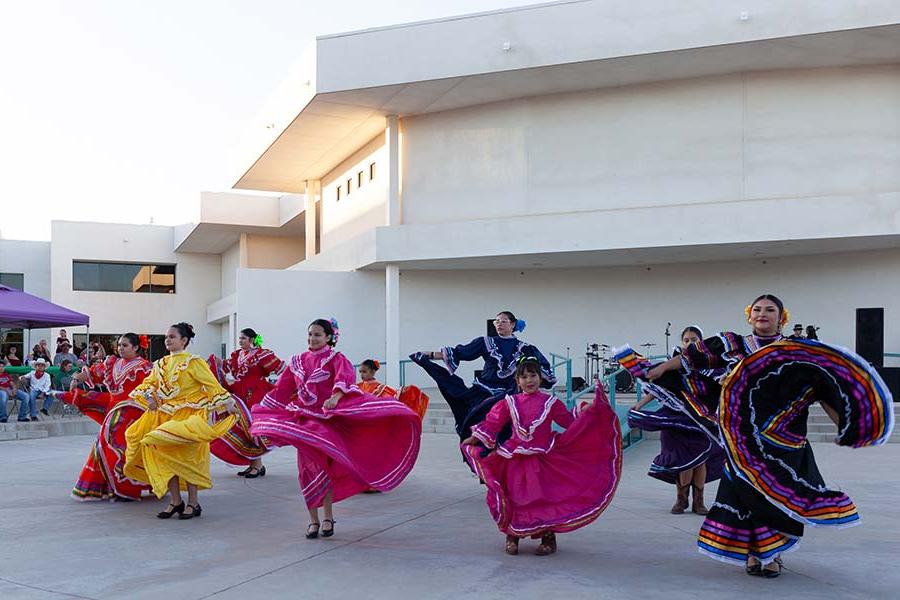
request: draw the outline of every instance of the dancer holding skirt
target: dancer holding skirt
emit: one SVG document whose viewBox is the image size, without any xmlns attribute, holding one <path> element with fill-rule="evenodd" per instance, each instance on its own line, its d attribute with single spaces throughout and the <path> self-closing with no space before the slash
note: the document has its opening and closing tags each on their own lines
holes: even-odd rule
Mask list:
<svg viewBox="0 0 900 600">
<path fill-rule="evenodd" d="M 572 413 L 553 395 L 540 390 L 542 367 L 535 357 L 525 357 L 519 362 L 515 377 L 522 392 L 508 396 L 496 403 L 482 423 L 472 428 L 472 436 L 462 442 L 463 455 L 487 487 L 486 502 L 499 530 L 506 535 L 506 553 L 517 554 L 519 539 L 525 537 L 540 538 L 537 555 L 555 553 L 557 546 L 555 534 L 572 531 L 593 522 L 611 502 L 621 474 L 621 434 L 618 418 L 610 406 L 601 386 L 597 386 L 596 398 L 581 405 Z M 507 425 L 512 425 L 512 438 L 498 443 L 498 434 Z M 553 423 L 566 428 L 563 433 L 554 432 Z M 493 451 L 484 456 L 480 443 Z"/>
<path fill-rule="evenodd" d="M 353 366 L 345 356 L 334 349 L 340 335 L 336 320 L 317 319 L 308 328 L 308 351 L 293 356 L 271 392 L 253 410 L 252 434 L 261 438 L 266 446 L 294 446 L 297 450 L 300 487 L 309 512 L 310 521 L 306 538 L 331 537 L 334 533 L 333 503 L 368 490 L 388 491 L 399 485 L 414 466 L 420 446 L 421 422 L 414 412 L 394 398 L 380 398 L 364 393 L 356 386 Z M 324 508 L 324 520 L 319 519 L 319 507 Z"/>
</svg>

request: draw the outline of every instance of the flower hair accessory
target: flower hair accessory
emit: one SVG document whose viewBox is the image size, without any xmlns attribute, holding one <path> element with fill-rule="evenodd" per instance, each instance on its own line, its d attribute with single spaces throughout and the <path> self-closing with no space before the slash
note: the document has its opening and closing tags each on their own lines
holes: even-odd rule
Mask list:
<svg viewBox="0 0 900 600">
<path fill-rule="evenodd" d="M 521 332 L 525 330 L 526 326 L 526 322 L 524 319 L 518 318 L 520 319 L 517 319 L 513 329 L 513 332 Z"/>
<path fill-rule="evenodd" d="M 252 343 L 253 345 L 258 348 L 262 347 L 264 341 L 261 335 L 259 334 L 258 334 L 253 338 Z"/>
<path fill-rule="evenodd" d="M 139 338 L 139 347 L 145 350 L 149 348 L 150 342 L 149 337 L 146 335 L 141 334 L 143 335 L 138 336 Z"/>
<path fill-rule="evenodd" d="M 379 370 L 381 366 L 380 362 L 376 359 L 373 360 L 373 361 L 376 370 Z"/>
<path fill-rule="evenodd" d="M 537 357 L 532 355 L 522 355 L 516 360 L 517 364 L 521 364 L 527 361 L 530 361 L 539 362 Z"/>
<path fill-rule="evenodd" d="M 338 322 L 333 316 L 329 320 L 332 326 L 333 330 L 332 341 L 334 345 L 336 345 L 340 336 L 340 330 Z"/>
</svg>

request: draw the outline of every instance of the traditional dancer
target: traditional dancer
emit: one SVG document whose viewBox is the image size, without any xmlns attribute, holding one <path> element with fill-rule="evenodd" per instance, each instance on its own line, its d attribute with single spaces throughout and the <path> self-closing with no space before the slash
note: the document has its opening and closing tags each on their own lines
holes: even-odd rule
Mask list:
<svg viewBox="0 0 900 600">
<path fill-rule="evenodd" d="M 488 488 L 486 499 L 489 509 L 501 532 L 506 534 L 506 553 L 514 555 L 518 553 L 519 538 L 529 536 L 541 539 L 536 554 L 545 555 L 555 552 L 557 547 L 555 533 L 569 532 L 593 522 L 611 502 L 621 474 L 621 433 L 617 416 L 610 406 L 601 386 L 597 386 L 595 400 L 584 403 L 571 413 L 566 410 L 565 405 L 551 394 L 540 390 L 544 370 L 535 357 L 524 357 L 518 365 L 514 376 L 522 392 L 507 396 L 493 407 L 483 422 L 472 427 L 472 436 L 462 442 L 463 455 Z M 498 441 L 498 434 L 508 424 L 512 425 L 512 437 L 505 442 Z M 553 422 L 565 428 L 561 434 L 552 430 Z M 480 444 L 494 450 L 484 457 Z"/>
<path fill-rule="evenodd" d="M 471 427 L 482 421 L 497 401 L 508 395 L 516 392 L 515 371 L 518 359 L 523 356 L 533 356 L 538 359 L 541 370 L 541 387 L 550 388 L 557 382 L 549 363 L 536 347 L 516 338 L 515 333 L 525 330 L 525 320 L 517 319 L 511 311 L 503 311 L 497 314 L 494 323 L 498 335 L 479 337 L 466 344 L 443 348 L 437 352 L 420 352 L 410 355 L 410 359 L 420 365 L 434 380 L 453 413 L 457 432 L 461 440 L 470 437 Z M 474 378 L 471 387 L 467 387 L 465 382 L 455 373 L 461 361 L 472 361 L 483 358 L 484 366 L 480 375 Z M 443 365 L 432 363 L 434 359 L 443 361 Z"/>
<path fill-rule="evenodd" d="M 165 345 L 170 354 L 155 362 L 151 373 L 131 392 L 130 397 L 145 409 L 145 413 L 126 430 L 126 460 L 123 471 L 131 479 L 150 484 L 153 492 L 159 499 L 170 492 L 170 502 L 167 508 L 156 516 L 166 520 L 177 513 L 180 520 L 202 516 L 197 491 L 213 487 L 209 472 L 209 442 L 223 435 L 236 422 L 233 414 L 211 426 L 209 422 L 211 413 L 237 410 L 229 392 L 220 386 L 204 360 L 187 352 L 186 348 L 195 335 L 192 325 L 182 322 L 171 326 L 165 335 Z M 188 507 L 180 497 L 183 488 L 188 492 Z"/>
<path fill-rule="evenodd" d="M 423 420 L 428 406 L 429 398 L 421 389 L 413 385 L 403 386 L 399 391 L 376 380 L 375 375 L 380 368 L 379 360 L 367 359 L 360 364 L 358 371 L 360 380 L 357 384 L 361 391 L 371 394 L 377 397 L 387 397 L 396 398 L 416 413 L 420 420 Z"/>
<path fill-rule="evenodd" d="M 252 434 L 261 437 L 266 446 L 294 446 L 297 450 L 300 486 L 309 512 L 310 521 L 306 538 L 328 537 L 334 534 L 333 503 L 370 489 L 387 491 L 399 485 L 411 470 L 418 455 L 422 426 L 417 416 L 406 406 L 393 398 L 378 398 L 360 391 L 355 382 L 353 366 L 345 356 L 334 349 L 340 335 L 336 320 L 316 319 L 308 328 L 308 351 L 292 357 L 287 368 L 280 376 L 275 387 L 253 410 Z M 318 507 L 324 507 L 326 529 L 320 522 Z"/>
<path fill-rule="evenodd" d="M 828 489 L 818 469 L 806 433 L 809 408 L 817 400 L 839 428 L 835 443 L 852 447 L 879 445 L 889 438 L 893 425 L 892 399 L 882 380 L 867 362 L 851 352 L 812 340 L 785 340 L 780 331 L 790 318 L 780 299 L 766 293 L 744 309 L 754 332 L 746 337 L 729 331 L 687 347 L 682 355 L 652 368 L 649 373 L 651 380 L 682 367 L 692 370 L 726 367 L 731 371 L 723 381 L 718 419 L 727 462 L 715 502 L 701 528 L 698 539 L 699 551 L 716 559 L 745 566 L 747 574 L 778 577 L 782 567 L 781 554 L 796 548 L 804 531 L 804 525 L 845 527 L 857 524 L 859 517 L 854 503 L 844 492 Z"/>
<path fill-rule="evenodd" d="M 218 361 L 211 355 L 208 361 L 219 381 L 233 396 L 238 407 L 237 422 L 228 432 L 210 443 L 210 449 L 213 455 L 231 465 L 250 465 L 247 469 L 240 471 L 236 474 L 249 479 L 266 476 L 266 470 L 261 457 L 267 450 L 249 433 L 252 420 L 251 410 L 274 386 L 266 379 L 271 374 L 280 372 L 286 364 L 271 351 L 262 347 L 263 339 L 254 329 L 247 328 L 240 331 L 239 346 L 226 361 Z"/>
<path fill-rule="evenodd" d="M 661 451 L 651 463 L 648 475 L 676 486 L 676 501 L 669 512 L 682 515 L 690 504 L 692 512 L 705 516 L 708 512 L 703 497 L 704 483 L 720 479 L 724 457 L 717 439 L 710 436 L 682 409 L 684 398 L 701 390 L 712 399 L 709 415 L 715 415 L 715 403 L 720 388 L 714 377 L 724 372 L 695 372 L 688 374 L 678 374 L 674 371 L 654 384 L 646 386 L 647 392 L 628 413 L 629 426 L 647 431 L 659 431 Z M 637 378 L 646 380 L 648 363 L 627 346 L 614 351 L 616 358 Z M 683 349 L 702 340 L 702 332 L 698 327 L 690 326 L 682 330 L 681 341 Z M 660 400 L 662 407 L 655 411 L 641 410 L 644 406 L 654 400 Z M 681 401 L 674 408 L 666 401 L 672 396 L 681 396 Z M 658 393 L 667 383 L 666 394 Z M 676 356 L 681 352 L 677 347 L 672 355 Z M 692 489 L 694 502 L 689 502 Z M 706 404 L 698 402 L 705 409 Z"/>
<path fill-rule="evenodd" d="M 93 447 L 72 491 L 72 497 L 81 500 L 140 500 L 143 490 L 149 490 L 149 486 L 126 477 L 123 471 L 126 447 L 125 430 L 144 413 L 143 407 L 128 396 L 150 373 L 152 366 L 140 353 L 148 347 L 147 337 L 125 332 L 118 340 L 117 345 L 118 356 L 110 356 L 97 368 L 85 369 L 73 376 L 72 391 L 58 395 L 63 401 L 75 405 L 81 412 L 99 423 L 101 428 Z M 94 389 L 84 392 L 77 386 L 91 381 Z"/>
</svg>

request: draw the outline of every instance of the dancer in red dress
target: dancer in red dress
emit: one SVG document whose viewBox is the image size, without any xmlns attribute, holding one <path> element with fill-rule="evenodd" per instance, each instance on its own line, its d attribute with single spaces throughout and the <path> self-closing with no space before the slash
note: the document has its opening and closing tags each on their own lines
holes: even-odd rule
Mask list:
<svg viewBox="0 0 900 600">
<path fill-rule="evenodd" d="M 259 403 L 274 386 L 267 380 L 268 376 L 283 370 L 285 363 L 270 350 L 262 347 L 263 339 L 254 329 L 247 328 L 240 331 L 239 346 L 226 361 L 219 361 L 210 355 L 208 362 L 222 385 L 233 395 L 238 409 L 238 419 L 235 425 L 227 434 L 209 443 L 212 454 L 229 464 L 244 465 L 249 463 L 249 467 L 236 474 L 250 479 L 265 476 L 266 472 L 261 456 L 268 450 L 249 433 L 252 420 L 251 408 Z"/>
<path fill-rule="evenodd" d="M 252 434 L 260 437 L 266 446 L 294 446 L 297 450 L 300 487 L 309 511 L 310 521 L 307 531 L 307 538 L 326 537 L 334 535 L 333 503 L 370 489 L 388 491 L 399 485 L 411 470 L 418 455 L 421 433 L 421 421 L 409 408 L 393 398 L 377 398 L 356 387 L 353 366 L 346 357 L 334 349 L 339 333 L 336 321 L 319 319 L 310 324 L 308 331 L 309 350 L 291 358 L 288 368 L 281 374 L 275 387 L 253 411 Z M 318 507 L 324 508 L 326 528 L 320 524 Z"/>
<path fill-rule="evenodd" d="M 126 477 L 123 472 L 126 445 L 125 430 L 143 414 L 143 408 L 129 397 L 130 392 L 150 373 L 153 365 L 139 354 L 148 347 L 148 338 L 128 332 L 119 338 L 117 345 L 118 356 L 109 356 L 101 363 L 74 376 L 72 392 L 57 395 L 64 401 L 75 405 L 87 416 L 98 422 L 102 426 L 97 439 L 72 491 L 72 497 L 81 500 L 103 500 L 107 499 L 130 500 L 140 499 L 143 490 L 149 490 L 149 486 Z M 79 390 L 76 385 L 91 380 L 96 388 L 90 391 Z"/>
</svg>

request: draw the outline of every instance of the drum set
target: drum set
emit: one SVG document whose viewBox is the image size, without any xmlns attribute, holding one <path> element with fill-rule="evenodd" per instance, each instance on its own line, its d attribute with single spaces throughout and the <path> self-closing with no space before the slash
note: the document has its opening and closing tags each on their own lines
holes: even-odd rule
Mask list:
<svg viewBox="0 0 900 600">
<path fill-rule="evenodd" d="M 614 377 L 616 391 L 622 393 L 630 393 L 635 391 L 635 379 L 627 370 L 620 370 L 620 366 L 614 357 L 610 356 L 611 346 L 607 344 L 597 343 L 588 343 L 584 358 L 584 365 L 585 380 L 591 382 L 599 378 L 604 378 L 619 371 Z M 645 356 L 650 354 L 649 350 L 657 344 L 649 342 L 640 345 L 644 350 Z M 603 385 L 604 390 L 608 392 L 610 384 L 609 380 L 604 380 Z"/>
</svg>

